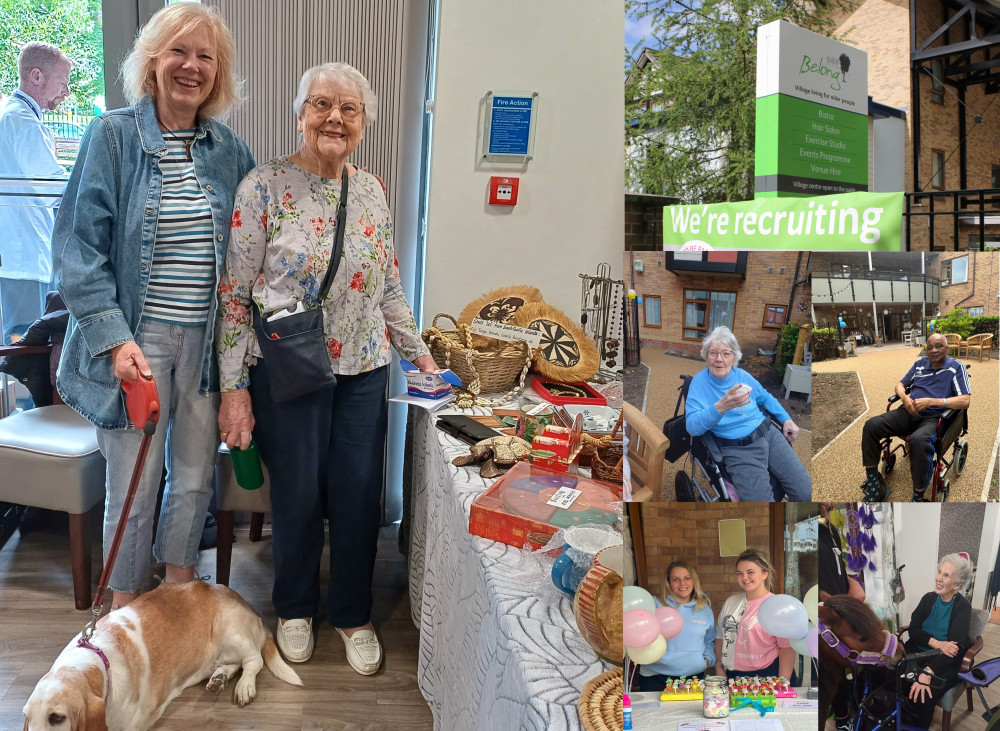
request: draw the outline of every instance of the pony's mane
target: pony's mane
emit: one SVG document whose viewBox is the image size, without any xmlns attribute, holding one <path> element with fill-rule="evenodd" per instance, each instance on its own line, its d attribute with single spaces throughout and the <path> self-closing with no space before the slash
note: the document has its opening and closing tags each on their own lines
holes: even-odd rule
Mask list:
<svg viewBox="0 0 1000 731">
<path fill-rule="evenodd" d="M 867 637 L 867 641 L 878 640 L 883 636 L 884 626 L 872 610 L 859 600 L 846 595 L 838 595 L 827 598 L 824 604 L 835 612 L 844 620 L 861 636 Z"/>
</svg>

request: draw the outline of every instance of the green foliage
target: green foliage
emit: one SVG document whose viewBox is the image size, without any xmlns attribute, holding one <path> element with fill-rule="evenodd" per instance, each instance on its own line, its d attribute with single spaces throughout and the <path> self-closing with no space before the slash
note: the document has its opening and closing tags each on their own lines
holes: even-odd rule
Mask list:
<svg viewBox="0 0 1000 731">
<path fill-rule="evenodd" d="M 970 336 L 982 333 L 989 333 L 993 335 L 991 348 L 996 348 L 1000 339 L 1000 329 L 998 329 L 998 323 L 1000 320 L 997 316 L 982 316 L 978 317 L 969 317 L 971 327 Z"/>
<path fill-rule="evenodd" d="M 0 93 L 8 95 L 18 87 L 17 59 L 23 44 L 35 40 L 45 41 L 60 47 L 74 62 L 69 84 L 70 96 L 60 108 L 74 107 L 83 112 L 90 112 L 96 96 L 104 94 L 103 42 L 101 24 L 101 0 L 0 0 L 0 28 L 4 29 L 0 37 Z"/>
<path fill-rule="evenodd" d="M 837 329 L 833 328 L 814 328 L 811 333 L 811 349 L 814 362 L 835 358 L 837 354 L 837 349 L 839 345 L 839 339 Z"/>
<path fill-rule="evenodd" d="M 779 334 L 777 348 L 779 362 L 778 367 L 779 372 L 784 376 L 785 365 L 791 362 L 793 358 L 798 340 L 799 335 L 800 325 L 796 323 L 790 323 L 782 326 L 781 330 Z"/>
<path fill-rule="evenodd" d="M 935 327 L 932 333 L 955 333 L 960 335 L 963 339 L 967 339 L 972 330 L 971 318 L 961 309 L 955 309 L 948 313 L 943 317 L 936 318 Z"/>
<path fill-rule="evenodd" d="M 625 90 L 626 188 L 678 197 L 684 203 L 752 200 L 754 193 L 755 100 L 756 92 L 756 28 L 779 18 L 816 32 L 829 33 L 832 29 L 831 13 L 851 6 L 851 0 L 830 0 L 821 4 L 768 0 L 625 0 L 626 15 L 636 19 L 652 18 L 652 29 L 659 45 L 654 62 L 641 71 L 633 68 L 642 48 L 629 49 L 626 61 L 629 74 Z"/>
</svg>

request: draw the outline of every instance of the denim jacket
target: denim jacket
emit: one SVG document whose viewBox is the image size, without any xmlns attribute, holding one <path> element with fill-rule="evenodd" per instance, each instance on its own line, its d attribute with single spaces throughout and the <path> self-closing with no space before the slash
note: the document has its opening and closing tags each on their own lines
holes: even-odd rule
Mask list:
<svg viewBox="0 0 1000 731">
<path fill-rule="evenodd" d="M 160 131 L 152 100 L 148 96 L 133 107 L 107 112 L 93 122 L 85 134 L 56 219 L 52 245 L 57 286 L 71 315 L 57 377 L 57 388 L 64 401 L 99 428 L 122 429 L 129 427 L 120 383 L 113 373 L 110 350 L 138 336 L 151 267 L 162 181 L 159 164 L 167 149 Z M 236 186 L 256 164 L 247 146 L 231 129 L 213 119 L 200 120 L 191 150 L 196 176 L 211 207 L 216 248 L 216 284 L 226 256 Z M 199 394 L 207 395 L 218 390 L 218 373 L 212 344 L 218 299 L 213 299 L 206 326 Z"/>
</svg>

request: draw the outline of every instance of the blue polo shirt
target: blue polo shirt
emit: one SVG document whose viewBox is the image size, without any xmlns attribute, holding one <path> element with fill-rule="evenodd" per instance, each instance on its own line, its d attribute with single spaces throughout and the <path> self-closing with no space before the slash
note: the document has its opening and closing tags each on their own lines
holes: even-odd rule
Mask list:
<svg viewBox="0 0 1000 731">
<path fill-rule="evenodd" d="M 960 395 L 970 394 L 969 378 L 964 366 L 956 359 L 947 356 L 940 369 L 933 369 L 927 356 L 917 360 L 901 381 L 904 385 L 910 387 L 910 398 L 928 398 L 940 399 Z M 944 409 L 938 406 L 925 409 L 921 414 L 931 416 L 941 414 Z"/>
</svg>

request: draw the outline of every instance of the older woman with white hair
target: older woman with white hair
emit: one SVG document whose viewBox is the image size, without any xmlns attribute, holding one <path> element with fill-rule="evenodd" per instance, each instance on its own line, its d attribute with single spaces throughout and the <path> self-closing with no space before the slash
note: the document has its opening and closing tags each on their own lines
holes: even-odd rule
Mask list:
<svg viewBox="0 0 1000 731">
<path fill-rule="evenodd" d="M 909 638 L 905 645 L 908 653 L 940 650 L 942 654 L 931 658 L 924 664 L 925 672 L 920 673 L 908 691 L 908 702 L 904 704 L 904 720 L 921 728 L 927 728 L 932 721 L 937 700 L 946 690 L 956 683 L 963 656 L 970 646 L 971 603 L 962 595 L 972 576 L 972 564 L 963 554 L 950 553 L 942 557 L 938 563 L 933 590 L 925 594 L 912 614 L 908 630 Z M 944 680 L 943 685 L 939 680 L 932 688 L 931 675 Z"/>
<path fill-rule="evenodd" d="M 686 428 L 690 435 L 696 436 L 711 432 L 723 455 L 723 461 L 742 500 L 767 502 L 775 499 L 771 484 L 771 475 L 775 477 L 785 496 L 791 501 L 811 501 L 811 478 L 790 444 L 798 437 L 799 429 L 777 399 L 767 392 L 753 376 L 737 366 L 742 356 L 737 339 L 726 326 L 718 326 L 703 340 L 701 353 L 708 367 L 692 378 L 686 400 Z M 781 432 L 772 427 L 768 413 L 782 422 Z"/>
<path fill-rule="evenodd" d="M 278 617 L 277 643 L 288 661 L 306 662 L 314 647 L 312 620 L 320 608 L 320 561 L 325 544 L 323 517 L 329 519 L 330 573 L 326 618 L 344 640 L 348 662 L 361 675 L 376 673 L 383 655 L 371 621 L 373 576 L 381 511 L 390 347 L 427 373 L 437 367 L 421 338 L 400 282 L 390 215 L 383 189 L 376 177 L 347 162 L 375 115 L 375 97 L 367 79 L 347 63 L 330 63 L 308 69 L 302 77 L 294 103 L 301 143 L 294 153 L 271 160 L 251 171 L 237 190 L 229 252 L 222 281 L 218 349 L 222 394 L 219 421 L 221 437 L 230 447 L 248 447 L 253 433 L 270 474 L 275 578 L 272 597 Z M 281 391 L 288 363 L 258 338 L 286 338 L 301 361 L 323 359 L 322 379 L 303 385 L 300 396 Z M 276 332 L 289 310 L 322 313 L 310 354 L 296 332 Z M 332 277 L 325 298 L 323 281 L 329 271 Z"/>
</svg>

